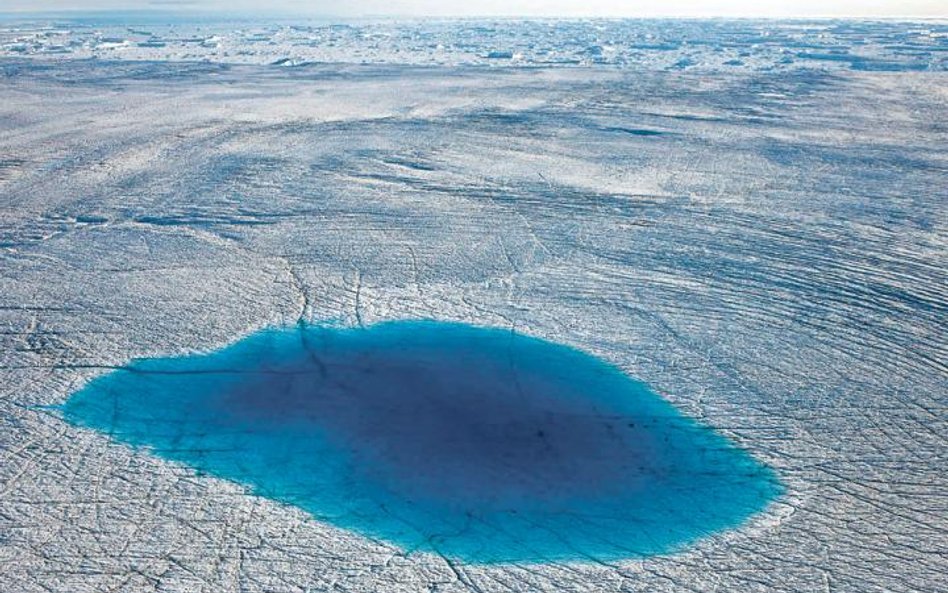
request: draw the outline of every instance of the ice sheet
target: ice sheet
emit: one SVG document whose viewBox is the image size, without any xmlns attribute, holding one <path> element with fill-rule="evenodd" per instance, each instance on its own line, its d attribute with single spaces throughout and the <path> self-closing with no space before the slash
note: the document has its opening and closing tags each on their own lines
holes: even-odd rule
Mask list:
<svg viewBox="0 0 948 593">
<path fill-rule="evenodd" d="M 684 49 L 643 68 L 570 66 L 511 68 L 413 63 L 283 66 L 171 61 L 172 53 L 149 54 L 167 61 L 109 60 L 124 51 L 115 47 L 97 59 L 8 57 L 0 61 L 0 570 L 0 591 L 422 591 L 945 591 L 948 363 L 946 359 L 948 96 L 939 58 L 926 57 L 927 71 L 875 72 L 851 68 L 851 60 L 805 59 L 819 67 L 771 71 L 746 67 L 665 69 Z M 129 449 L 94 431 L 76 429 L 42 406 L 59 404 L 88 381 L 141 356 L 170 356 L 218 348 L 264 327 L 310 321 L 351 326 L 419 317 L 506 328 L 589 351 L 644 381 L 678 410 L 718 430 L 779 473 L 787 495 L 757 520 L 674 555 L 618 562 L 476 567 L 356 536 L 225 482 Z M 934 25 L 892 26 L 881 38 L 861 23 L 848 29 L 871 40 L 843 51 L 884 57 L 917 37 L 932 47 L 945 42 Z M 779 54 L 828 53 L 825 47 L 803 49 L 783 40 L 774 46 Z M 254 53 L 273 35 L 265 26 L 259 40 L 239 43 Z M 720 57 L 757 50 L 752 36 L 744 48 L 724 46 Z M 524 50 L 499 40 L 470 50 Z M 724 45 L 718 33 L 701 52 Z M 534 30 L 537 47 L 551 42 Z"/>
</svg>

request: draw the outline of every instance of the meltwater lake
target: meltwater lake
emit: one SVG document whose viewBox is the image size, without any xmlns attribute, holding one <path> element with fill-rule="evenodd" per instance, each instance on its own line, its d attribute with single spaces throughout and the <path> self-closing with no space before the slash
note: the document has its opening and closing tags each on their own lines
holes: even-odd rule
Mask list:
<svg viewBox="0 0 948 593">
<path fill-rule="evenodd" d="M 783 492 L 773 472 L 715 431 L 685 416 L 650 389 L 613 366 L 579 350 L 505 330 L 430 321 L 396 321 L 360 328 L 309 326 L 264 330 L 214 353 L 137 361 L 89 383 L 64 403 L 60 411 L 68 422 L 107 433 L 111 438 L 203 472 L 245 485 L 253 493 L 301 508 L 318 519 L 414 551 L 434 552 L 463 562 L 478 563 L 613 560 L 673 552 L 706 535 L 738 526 Z"/>
</svg>

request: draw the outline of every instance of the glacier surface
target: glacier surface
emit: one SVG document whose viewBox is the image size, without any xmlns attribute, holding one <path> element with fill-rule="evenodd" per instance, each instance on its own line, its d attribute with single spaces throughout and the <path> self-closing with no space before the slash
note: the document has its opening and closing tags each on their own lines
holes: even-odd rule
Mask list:
<svg viewBox="0 0 948 593">
<path fill-rule="evenodd" d="M 0 591 L 711 591 L 941 591 L 947 589 L 948 495 L 948 234 L 948 100 L 943 23 L 582 21 L 295 24 L 7 20 L 0 29 Z M 133 359 L 210 352 L 264 328 L 314 322 L 356 327 L 394 319 L 433 319 L 502 328 L 583 349 L 646 382 L 678 410 L 723 434 L 776 472 L 787 492 L 751 521 L 673 554 L 615 561 L 471 564 L 352 533 L 221 480 L 64 422 L 53 409 L 82 387 Z"/>
</svg>

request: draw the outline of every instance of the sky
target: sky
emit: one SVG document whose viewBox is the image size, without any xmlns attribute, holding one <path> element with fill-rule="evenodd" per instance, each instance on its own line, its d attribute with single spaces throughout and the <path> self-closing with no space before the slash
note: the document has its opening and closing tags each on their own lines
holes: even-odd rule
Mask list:
<svg viewBox="0 0 948 593">
<path fill-rule="evenodd" d="M 813 16 L 896 17 L 948 17 L 948 0 L 586 0 L 263 0 L 0 0 L 0 11 L 140 10 L 165 10 L 259 13 L 295 13 L 319 16 L 522 16 L 588 16 L 621 17 L 679 16 L 776 17 Z"/>
</svg>

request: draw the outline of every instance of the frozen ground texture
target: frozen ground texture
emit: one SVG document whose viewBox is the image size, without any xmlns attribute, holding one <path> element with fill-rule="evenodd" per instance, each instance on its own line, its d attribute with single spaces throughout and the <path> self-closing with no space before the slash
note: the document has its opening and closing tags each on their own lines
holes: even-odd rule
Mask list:
<svg viewBox="0 0 948 593">
<path fill-rule="evenodd" d="M 419 65 L 409 50 L 401 64 L 276 66 L 185 62 L 100 60 L 5 58 L 0 66 L 0 591 L 390 591 L 943 591 L 948 589 L 948 401 L 948 235 L 948 80 L 943 71 L 944 29 L 931 24 L 891 27 L 841 23 L 844 53 L 889 52 L 883 61 L 919 64 L 912 39 L 927 38 L 925 68 L 864 68 L 861 61 L 798 61 L 776 72 L 754 65 L 667 71 L 664 62 L 631 58 L 625 69 L 606 65 L 485 68 L 474 65 Z M 650 384 L 678 408 L 723 432 L 780 474 L 788 495 L 742 529 L 711 537 L 681 554 L 615 563 L 462 565 L 431 554 L 409 554 L 313 520 L 301 511 L 244 494 L 240 488 L 113 443 L 103 434 L 71 427 L 38 406 L 59 403 L 91 378 L 140 356 L 164 356 L 219 347 L 262 327 L 311 320 L 358 326 L 389 318 L 433 318 L 504 327 L 589 350 Z M 687 44 L 702 65 L 720 52 L 757 52 L 755 40 L 741 50 L 727 24 L 687 24 L 698 36 Z M 77 27 L 64 39 L 83 44 L 87 29 Z M 548 30 L 510 27 L 506 36 Z"/>
</svg>

